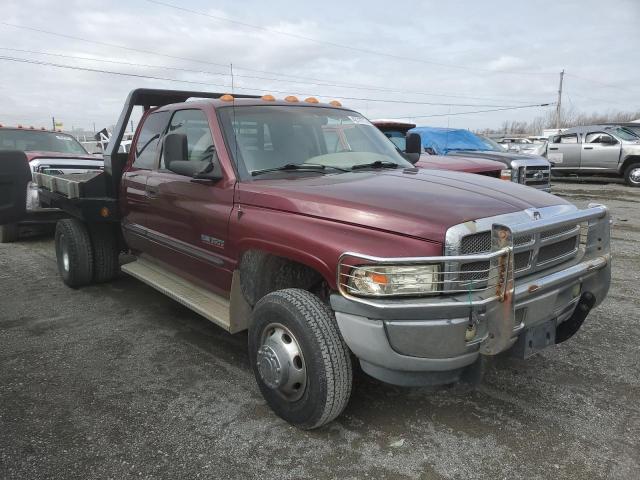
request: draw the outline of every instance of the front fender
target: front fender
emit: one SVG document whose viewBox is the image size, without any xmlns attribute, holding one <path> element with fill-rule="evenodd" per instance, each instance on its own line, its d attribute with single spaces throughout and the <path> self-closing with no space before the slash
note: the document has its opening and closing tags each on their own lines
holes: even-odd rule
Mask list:
<svg viewBox="0 0 640 480">
<path fill-rule="evenodd" d="M 230 223 L 229 238 L 233 240 L 233 258 L 241 258 L 245 251 L 256 250 L 287 258 L 307 266 L 318 272 L 332 289 L 336 289 L 336 269 L 340 255 L 347 251 L 358 252 L 383 257 L 442 255 L 443 250 L 442 244 L 405 236 L 401 234 L 374 229 L 348 223 L 338 222 L 313 216 L 275 210 L 248 205 L 242 205 L 240 214 L 232 213 Z"/>
</svg>

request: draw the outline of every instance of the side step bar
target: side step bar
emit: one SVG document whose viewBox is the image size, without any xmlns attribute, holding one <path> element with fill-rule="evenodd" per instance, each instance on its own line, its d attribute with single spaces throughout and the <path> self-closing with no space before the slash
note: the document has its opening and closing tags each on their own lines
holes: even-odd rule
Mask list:
<svg viewBox="0 0 640 480">
<path fill-rule="evenodd" d="M 184 279 L 160 265 L 143 257 L 138 257 L 136 261 L 121 266 L 121 270 L 154 288 L 228 331 L 231 331 L 230 318 L 230 303 L 228 299 L 213 293 Z"/>
</svg>

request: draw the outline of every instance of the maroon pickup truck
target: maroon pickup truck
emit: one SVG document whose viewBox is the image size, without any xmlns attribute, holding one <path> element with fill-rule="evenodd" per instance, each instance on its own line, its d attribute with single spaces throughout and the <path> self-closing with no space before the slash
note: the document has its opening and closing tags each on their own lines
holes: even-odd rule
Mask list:
<svg viewBox="0 0 640 480">
<path fill-rule="evenodd" d="M 363 116 L 334 102 L 324 105 L 313 99 L 235 96 L 198 92 L 135 90 L 129 96 L 105 154 L 105 171 L 82 178 L 36 173 L 41 200 L 74 216 L 58 222 L 55 239 L 58 268 L 65 283 L 75 288 L 116 278 L 120 269 L 176 300 L 233 334 L 247 329 L 250 360 L 260 390 L 275 413 L 300 428 L 317 428 L 340 415 L 351 395 L 354 360 L 371 376 L 392 384 L 410 386 L 443 384 L 476 377 L 482 357 L 506 351 L 524 358 L 574 335 L 591 309 L 604 300 L 610 283 L 609 218 L 607 208 L 596 204 L 583 211 L 555 196 L 510 182 L 468 173 L 417 169 Z M 0 178 L 18 194 L 26 177 L 18 152 L 9 152 L 0 162 Z M 119 152 L 119 145 L 134 106 L 145 108 L 129 154 Z M 21 198 L 8 196 L 0 207 L 0 221 L 19 218 Z M 335 128 L 351 128 L 348 150 L 335 138 Z M 118 255 L 125 251 L 134 254 L 135 261 L 119 266 Z"/>
<path fill-rule="evenodd" d="M 412 157 L 409 154 L 407 159 L 417 167 L 428 169 L 448 170 L 479 174 L 505 180 L 511 181 L 511 172 L 507 172 L 504 163 L 486 159 L 472 158 L 461 156 L 454 156 L 433 155 L 426 153 L 422 153 L 422 149 L 420 145 L 418 148 L 419 154 Z M 417 125 L 397 120 L 379 119 L 371 122 L 375 126 L 380 129 L 399 150 L 406 153 L 407 147 L 407 133 Z"/>
</svg>

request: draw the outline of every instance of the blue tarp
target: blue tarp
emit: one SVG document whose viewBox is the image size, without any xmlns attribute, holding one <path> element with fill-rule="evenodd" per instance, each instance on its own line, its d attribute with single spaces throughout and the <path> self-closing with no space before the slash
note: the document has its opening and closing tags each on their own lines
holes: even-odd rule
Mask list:
<svg viewBox="0 0 640 480">
<path fill-rule="evenodd" d="M 483 141 L 468 130 L 459 129 L 428 127 L 417 127 L 409 130 L 409 133 L 418 133 L 421 138 L 423 148 L 429 147 L 433 149 L 436 154 L 445 155 L 450 151 L 455 150 L 478 150 L 485 151 L 491 149 Z"/>
</svg>

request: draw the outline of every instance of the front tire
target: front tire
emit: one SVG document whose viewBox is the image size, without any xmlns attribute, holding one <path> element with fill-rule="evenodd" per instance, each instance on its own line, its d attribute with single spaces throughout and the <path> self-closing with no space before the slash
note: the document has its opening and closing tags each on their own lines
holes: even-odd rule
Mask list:
<svg viewBox="0 0 640 480">
<path fill-rule="evenodd" d="M 0 225 L 0 243 L 12 243 L 18 240 L 19 236 L 19 228 L 17 224 L 8 224 L 4 225 Z"/>
<path fill-rule="evenodd" d="M 284 289 L 265 295 L 255 306 L 250 323 L 248 339 L 250 361 L 260 390 L 269 405 L 276 414 L 288 422 L 302 429 L 317 428 L 335 419 L 346 407 L 351 393 L 353 375 L 349 351 L 341 336 L 331 309 L 310 292 L 299 289 Z"/>
<path fill-rule="evenodd" d="M 75 219 L 65 219 L 57 222 L 55 236 L 55 242 L 57 262 L 59 272 L 65 284 L 73 288 L 89 285 L 93 277 L 93 256 L 90 235 L 85 225 L 81 222 Z"/>
<path fill-rule="evenodd" d="M 626 184 L 630 186 L 635 187 L 640 187 L 640 162 L 638 162 L 630 165 L 626 168 L 624 176 Z"/>
</svg>

